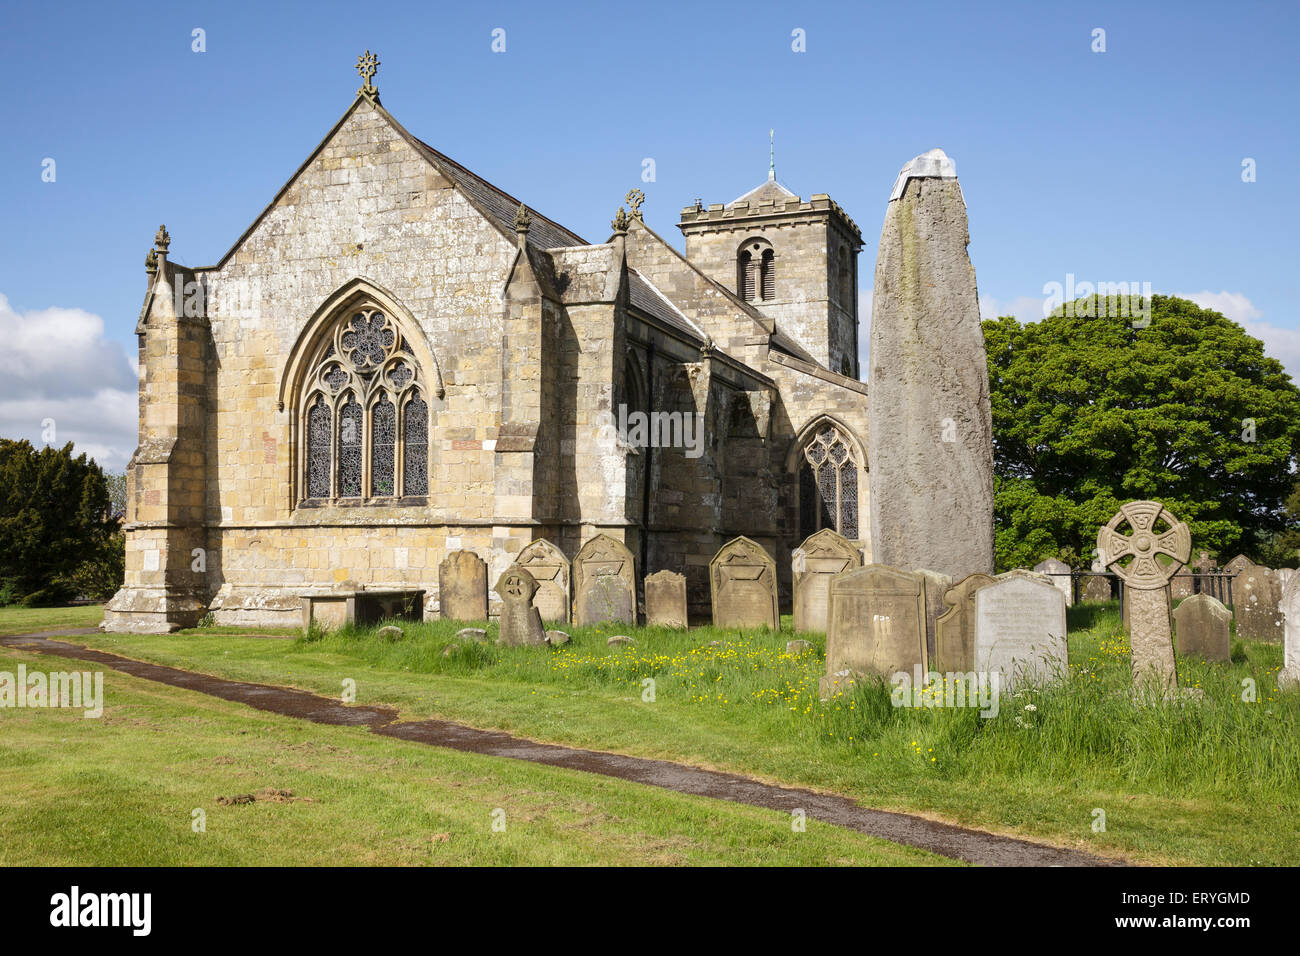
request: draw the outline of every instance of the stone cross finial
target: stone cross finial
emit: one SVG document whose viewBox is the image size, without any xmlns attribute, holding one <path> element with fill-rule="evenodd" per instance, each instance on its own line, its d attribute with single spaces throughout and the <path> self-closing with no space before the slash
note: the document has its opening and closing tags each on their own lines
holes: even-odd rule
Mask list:
<svg viewBox="0 0 1300 956">
<path fill-rule="evenodd" d="M 629 218 L 621 205 L 611 223 L 614 232 L 618 234 L 624 234 L 628 231 Z"/>
<path fill-rule="evenodd" d="M 516 214 L 515 221 L 515 228 L 517 232 L 527 232 L 530 228 L 532 220 L 525 205 L 521 203 Z"/>
<path fill-rule="evenodd" d="M 151 276 L 156 275 L 158 268 L 157 252 L 151 247 L 146 256 L 145 264 L 147 274 Z"/>
<path fill-rule="evenodd" d="M 160 225 L 155 237 L 155 246 L 158 251 L 165 254 L 168 250 L 170 242 L 170 236 L 166 229 L 165 225 Z"/>
<path fill-rule="evenodd" d="M 363 81 L 363 86 L 358 90 L 358 94 L 374 97 L 378 92 L 377 87 L 371 82 L 380 64 L 379 59 L 367 49 L 364 54 L 359 56 L 356 68 Z"/>
<path fill-rule="evenodd" d="M 645 195 L 643 191 L 638 188 L 634 188 L 627 193 L 625 199 L 631 211 L 631 215 L 635 218 L 642 219 L 641 208 L 645 200 Z"/>
</svg>

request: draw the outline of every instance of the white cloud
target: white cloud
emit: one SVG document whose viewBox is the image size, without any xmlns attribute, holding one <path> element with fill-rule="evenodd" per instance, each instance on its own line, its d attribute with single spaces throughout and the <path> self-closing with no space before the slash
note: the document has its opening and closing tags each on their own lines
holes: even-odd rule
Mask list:
<svg viewBox="0 0 1300 956">
<path fill-rule="evenodd" d="M 990 319 L 1008 315 L 1012 315 L 1022 322 L 1036 322 L 1044 318 L 1044 305 L 1047 296 L 1021 296 L 1005 301 L 986 296 L 979 295 L 979 310 L 981 319 Z"/>
<path fill-rule="evenodd" d="M 55 446 L 73 441 L 77 453 L 86 452 L 108 470 L 122 471 L 135 447 L 137 438 L 137 364 L 120 345 L 105 338 L 103 318 L 77 308 L 51 308 L 18 313 L 0 293 L 0 338 L 8 347 L 0 352 L 0 437 L 29 440 L 39 447 L 44 444 L 45 420 L 53 419 Z"/>
<path fill-rule="evenodd" d="M 1247 296 L 1241 293 L 1231 293 L 1226 290 L 1216 293 L 1207 290 L 1195 293 L 1173 293 L 1177 297 L 1187 299 L 1204 308 L 1211 309 L 1238 323 L 1243 323 L 1260 318 L 1262 314 L 1254 305 Z"/>
</svg>

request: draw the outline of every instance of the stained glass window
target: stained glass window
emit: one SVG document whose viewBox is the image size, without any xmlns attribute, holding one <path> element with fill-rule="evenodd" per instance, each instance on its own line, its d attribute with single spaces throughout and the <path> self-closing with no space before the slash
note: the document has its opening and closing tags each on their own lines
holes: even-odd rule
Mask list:
<svg viewBox="0 0 1300 956">
<path fill-rule="evenodd" d="M 323 397 L 318 395 L 314 404 L 310 407 L 307 418 L 307 498 L 326 498 L 330 497 L 332 431 L 331 424 L 331 412 Z"/>
<path fill-rule="evenodd" d="M 397 324 L 384 311 L 368 304 L 345 312 L 329 331 L 329 340 L 319 345 L 304 392 L 310 398 L 300 407 L 305 438 L 302 486 L 305 499 L 393 498 L 399 493 L 422 496 L 428 494 L 428 453 L 429 407 L 421 395 L 422 374 L 413 350 Z M 404 488 L 398 481 L 399 462 Z M 399 425 L 399 408 L 404 410 Z"/>
<path fill-rule="evenodd" d="M 404 446 L 403 479 L 405 495 L 421 496 L 428 493 L 427 449 L 428 435 L 428 406 L 417 393 L 405 408 L 404 421 Z"/>
<path fill-rule="evenodd" d="M 348 401 L 340 408 L 338 493 L 340 497 L 360 497 L 362 484 L 362 463 L 363 429 L 361 406 L 353 397 L 349 396 Z"/>
<path fill-rule="evenodd" d="M 805 446 L 799 472 L 799 513 L 801 532 L 805 536 L 828 527 L 849 539 L 857 539 L 859 531 L 858 466 L 851 447 L 839 430 L 829 425 L 819 430 L 815 437 Z"/>
<path fill-rule="evenodd" d="M 379 401 L 372 409 L 371 438 L 372 442 L 371 497 L 390 497 L 396 494 L 395 479 L 396 418 L 395 406 L 382 394 Z"/>
</svg>

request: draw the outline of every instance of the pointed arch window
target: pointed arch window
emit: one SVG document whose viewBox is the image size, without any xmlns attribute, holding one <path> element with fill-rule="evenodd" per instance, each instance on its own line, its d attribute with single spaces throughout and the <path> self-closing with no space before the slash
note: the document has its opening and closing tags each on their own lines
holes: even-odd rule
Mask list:
<svg viewBox="0 0 1300 956">
<path fill-rule="evenodd" d="M 819 530 L 829 528 L 851 540 L 859 537 L 858 477 L 860 464 L 857 460 L 852 445 L 838 429 L 831 425 L 824 425 L 803 449 L 799 465 L 799 505 L 801 534 L 805 537 Z"/>
<path fill-rule="evenodd" d="M 428 409 L 421 372 L 397 324 L 380 307 L 368 304 L 348 309 L 334 325 L 310 366 L 299 409 L 306 437 L 300 461 L 302 499 L 318 503 L 427 496 L 428 490 Z"/>
<path fill-rule="evenodd" d="M 746 240 L 739 249 L 737 255 L 737 292 L 744 301 L 760 301 L 775 299 L 775 263 L 774 250 L 768 241 L 760 238 Z"/>
</svg>

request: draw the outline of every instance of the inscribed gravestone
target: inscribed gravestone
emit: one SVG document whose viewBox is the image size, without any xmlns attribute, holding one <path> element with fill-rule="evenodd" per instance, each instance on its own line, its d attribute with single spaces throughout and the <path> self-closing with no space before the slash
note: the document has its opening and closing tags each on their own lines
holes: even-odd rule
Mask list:
<svg viewBox="0 0 1300 956">
<path fill-rule="evenodd" d="M 531 542 L 520 551 L 515 563 L 529 572 L 539 585 L 534 601 L 544 622 L 568 623 L 569 617 L 570 589 L 570 563 L 559 548 L 546 539 L 538 539 Z"/>
<path fill-rule="evenodd" d="M 508 646 L 537 645 L 546 643 L 545 630 L 537 609 L 532 603 L 538 584 L 526 570 L 513 565 L 504 571 L 494 589 L 503 601 L 499 623 L 499 643 Z"/>
<path fill-rule="evenodd" d="M 1174 611 L 1177 652 L 1179 656 L 1195 656 L 1210 661 L 1228 661 L 1230 657 L 1230 623 L 1233 616 L 1224 605 L 1212 596 L 1201 592 L 1182 601 Z"/>
<path fill-rule="evenodd" d="M 1054 586 L 1060 590 L 1065 598 L 1067 607 L 1073 604 L 1071 569 L 1069 565 L 1057 558 L 1051 558 L 1041 562 L 1035 566 L 1033 570 L 1049 575 Z"/>
<path fill-rule="evenodd" d="M 1251 565 L 1243 570 L 1233 579 L 1232 590 L 1237 637 L 1272 642 L 1281 642 L 1284 633 L 1280 610 L 1281 588 L 1276 573 L 1267 568 Z"/>
<path fill-rule="evenodd" d="M 1099 573 L 1088 576 L 1084 584 L 1081 600 L 1086 601 L 1110 601 L 1112 597 L 1112 586 L 1110 576 L 1103 573 Z"/>
<path fill-rule="evenodd" d="M 1284 665 L 1278 676 L 1279 687 L 1286 688 L 1300 687 L 1300 574 L 1291 578 L 1283 595 L 1281 606 L 1285 619 Z"/>
<path fill-rule="evenodd" d="M 1179 601 L 1192 595 L 1194 591 L 1192 574 L 1187 572 L 1181 572 L 1174 575 L 1170 582 L 1170 593 L 1172 601 Z"/>
<path fill-rule="evenodd" d="M 439 597 L 441 617 L 445 620 L 470 621 L 486 620 L 488 615 L 487 570 L 486 563 L 471 551 L 457 550 L 448 554 L 439 565 Z"/>
<path fill-rule="evenodd" d="M 601 534 L 587 541 L 579 551 L 573 562 L 573 622 L 579 626 L 589 626 L 605 621 L 621 622 L 635 624 L 635 584 L 633 556 L 624 544 L 607 535 Z"/>
<path fill-rule="evenodd" d="M 931 658 L 935 655 L 936 647 L 935 627 L 938 619 L 946 609 L 943 596 L 953 583 L 952 577 L 929 569 L 917 569 L 915 573 L 921 575 L 925 581 L 925 625 L 927 656 Z"/>
<path fill-rule="evenodd" d="M 994 583 L 996 578 L 979 572 L 966 577 L 944 593 L 943 598 L 948 610 L 936 620 L 935 629 L 936 656 L 932 668 L 940 673 L 965 673 L 974 670 L 974 663 L 975 593 L 981 588 Z"/>
<path fill-rule="evenodd" d="M 830 529 L 823 529 L 808 537 L 792 554 L 794 628 L 796 632 L 825 632 L 827 628 L 829 582 L 834 575 L 861 565 L 860 552 L 849 541 Z"/>
<path fill-rule="evenodd" d="M 729 628 L 765 626 L 775 630 L 779 625 L 776 566 L 770 555 L 754 541 L 742 536 L 725 544 L 716 554 L 710 563 L 710 576 L 714 627 Z"/>
<path fill-rule="evenodd" d="M 1254 562 L 1243 554 L 1239 554 L 1224 566 L 1223 571 L 1228 574 L 1233 575 L 1237 575 L 1247 568 L 1254 566 Z"/>
<path fill-rule="evenodd" d="M 647 626 L 657 626 L 671 628 L 685 628 L 687 624 L 687 603 L 686 580 L 684 575 L 668 570 L 662 570 L 644 578 L 646 622 Z"/>
<path fill-rule="evenodd" d="M 874 674 L 888 678 L 900 670 L 912 674 L 917 665 L 924 672 L 929 669 L 925 638 L 925 579 L 920 575 L 884 565 L 874 564 L 839 574 L 830 582 L 827 647 L 827 675 L 821 679 L 822 697 L 828 697 L 833 690 L 837 672 L 847 670 L 856 675 Z"/>
<path fill-rule="evenodd" d="M 982 673 L 1001 672 L 1001 686 L 1010 687 L 1025 681 L 1039 683 L 1049 681 L 1067 670 L 1066 611 L 1064 596 L 1054 585 L 1022 576 L 1011 576 L 980 588 L 975 593 L 975 641 L 974 670 Z"/>
</svg>

